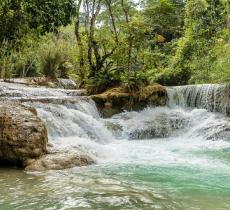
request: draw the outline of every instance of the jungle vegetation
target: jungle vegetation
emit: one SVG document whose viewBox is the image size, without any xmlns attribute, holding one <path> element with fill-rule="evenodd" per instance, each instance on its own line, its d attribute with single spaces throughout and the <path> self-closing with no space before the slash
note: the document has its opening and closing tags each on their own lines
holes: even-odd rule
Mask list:
<svg viewBox="0 0 230 210">
<path fill-rule="evenodd" d="M 230 4 L 229 0 L 113 0 L 1 0 L 0 7 L 0 77 L 5 79 L 13 77 L 27 77 L 42 76 L 52 79 L 60 77 L 73 79 L 79 82 L 80 86 L 94 86 L 98 92 L 112 86 L 124 85 L 130 88 L 157 82 L 164 85 L 179 85 L 205 83 L 217 83 L 230 82 Z"/>
</svg>

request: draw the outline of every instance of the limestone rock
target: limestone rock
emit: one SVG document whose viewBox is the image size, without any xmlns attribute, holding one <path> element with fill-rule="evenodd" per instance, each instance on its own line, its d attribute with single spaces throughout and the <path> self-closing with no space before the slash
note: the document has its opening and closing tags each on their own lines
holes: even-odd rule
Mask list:
<svg viewBox="0 0 230 210">
<path fill-rule="evenodd" d="M 110 89 L 103 93 L 91 96 L 97 105 L 98 108 L 101 112 L 104 117 L 110 117 L 115 114 L 117 114 L 125 110 L 131 111 L 132 110 L 140 110 L 150 105 L 157 106 L 162 106 L 166 105 L 167 95 L 165 87 L 162 86 L 158 84 L 154 84 L 156 85 L 149 85 L 145 87 L 140 88 L 138 91 L 134 92 L 130 92 L 125 89 L 126 88 L 119 87 Z"/>
<path fill-rule="evenodd" d="M 58 80 L 59 86 L 65 89 L 76 89 L 79 87 L 77 85 L 73 80 L 69 79 L 65 79 L 59 78 Z"/>
<path fill-rule="evenodd" d="M 46 152 L 46 145 L 48 140 L 46 127 L 41 120 L 37 117 L 35 109 L 31 108 L 18 104 L 10 104 L 12 103 L 4 104 L 3 101 L 0 105 L 0 161 L 23 161 L 29 158 L 36 158 L 42 155 Z"/>
<path fill-rule="evenodd" d="M 36 171 L 55 170 L 61 170 L 78 166 L 84 166 L 89 165 L 94 163 L 94 162 L 90 157 L 83 153 L 79 151 L 58 151 L 45 155 L 38 159 L 34 159 L 28 160 L 24 163 L 25 165 L 25 170 L 30 171 Z"/>
</svg>

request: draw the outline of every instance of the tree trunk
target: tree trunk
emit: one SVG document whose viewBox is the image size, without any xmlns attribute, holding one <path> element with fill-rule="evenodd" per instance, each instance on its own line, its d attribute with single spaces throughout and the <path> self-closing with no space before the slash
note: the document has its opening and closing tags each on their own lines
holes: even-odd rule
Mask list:
<svg viewBox="0 0 230 210">
<path fill-rule="evenodd" d="M 78 60 L 80 60 L 79 65 L 80 81 L 80 86 L 82 86 L 84 82 L 85 77 L 84 74 L 84 63 L 85 65 L 84 57 L 84 53 L 83 44 L 81 39 L 80 30 L 80 8 L 82 4 L 82 0 L 79 0 L 79 2 L 77 6 L 76 13 L 75 31 L 75 35 L 76 37 L 79 50 L 79 55 L 80 59 Z"/>
<path fill-rule="evenodd" d="M 127 65 L 128 77 L 128 81 L 129 83 L 131 77 L 132 63 L 131 65 L 132 60 L 132 56 L 133 40 L 132 34 L 129 30 L 129 34 L 127 40 L 128 38 L 128 56 Z M 123 8 L 124 13 L 127 26 L 128 28 L 129 26 L 129 21 L 130 23 L 129 17 L 128 10 L 129 9 L 125 8 L 124 0 L 121 0 L 122 10 Z"/>
</svg>

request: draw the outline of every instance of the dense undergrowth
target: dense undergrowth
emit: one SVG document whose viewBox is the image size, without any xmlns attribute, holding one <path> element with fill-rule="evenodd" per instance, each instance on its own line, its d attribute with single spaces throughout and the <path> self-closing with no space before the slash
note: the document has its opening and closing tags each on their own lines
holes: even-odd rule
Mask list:
<svg viewBox="0 0 230 210">
<path fill-rule="evenodd" d="M 100 92 L 112 86 L 123 85 L 133 88 L 156 82 L 166 85 L 178 85 L 202 83 L 217 83 L 230 82 L 230 17 L 228 0 L 190 0 L 186 1 L 178 0 L 159 0 L 155 1 L 147 0 L 138 5 L 135 1 L 117 0 L 79 0 L 75 3 L 70 0 L 59 0 L 55 2 L 48 0 L 44 0 L 42 7 L 37 1 L 12 0 L 11 2 L 4 0 L 0 4 L 0 72 L 1 78 L 45 76 L 51 79 L 61 78 L 71 78 L 79 82 L 82 87 L 86 85 L 96 92 Z"/>
</svg>

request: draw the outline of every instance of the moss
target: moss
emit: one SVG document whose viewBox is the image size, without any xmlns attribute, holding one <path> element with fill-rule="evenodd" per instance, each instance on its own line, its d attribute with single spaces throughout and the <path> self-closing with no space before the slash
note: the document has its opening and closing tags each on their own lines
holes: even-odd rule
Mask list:
<svg viewBox="0 0 230 210">
<path fill-rule="evenodd" d="M 153 84 L 155 85 L 150 85 L 142 87 L 137 90 L 128 91 L 128 89 L 121 87 L 112 88 L 100 94 L 90 96 L 92 97 L 92 98 L 96 103 L 99 109 L 103 115 L 105 117 L 109 117 L 113 115 L 114 114 L 122 112 L 124 110 L 139 110 L 144 108 L 149 105 L 160 106 L 162 106 L 166 104 L 166 89 L 162 86 L 158 84 Z"/>
</svg>

